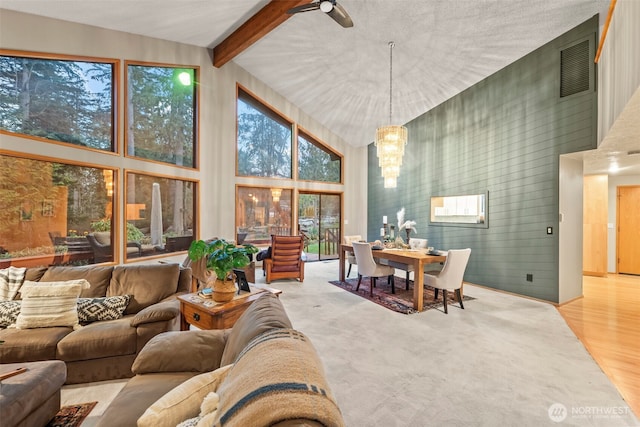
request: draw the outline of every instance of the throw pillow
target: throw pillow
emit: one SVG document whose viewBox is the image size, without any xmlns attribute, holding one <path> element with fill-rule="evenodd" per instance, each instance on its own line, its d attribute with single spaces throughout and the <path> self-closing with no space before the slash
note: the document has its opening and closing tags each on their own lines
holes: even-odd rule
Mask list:
<svg viewBox="0 0 640 427">
<path fill-rule="evenodd" d="M 5 301 L 14 300 L 23 283 L 26 271 L 26 268 L 10 266 L 8 268 L 0 270 L 0 301 Z"/>
<path fill-rule="evenodd" d="M 90 284 L 85 279 L 65 282 L 35 282 L 25 281 L 21 289 L 22 299 L 21 311 L 16 320 L 16 328 L 23 329 L 46 327 L 71 327 L 75 329 L 80 328 L 77 311 L 77 299 L 83 289 L 89 288 Z"/>
<path fill-rule="evenodd" d="M 211 372 L 201 374 L 191 378 L 180 385 L 171 390 L 149 407 L 137 421 L 138 427 L 174 427 L 179 423 L 189 418 L 193 418 L 199 415 L 201 408 L 201 404 L 208 394 L 217 390 L 219 384 L 223 381 L 232 365 L 228 365 Z"/>
<path fill-rule="evenodd" d="M 22 301 L 18 300 L 13 301 L 0 301 L 0 328 L 6 328 L 16 323 L 16 319 L 20 312 L 21 302 Z"/>
<path fill-rule="evenodd" d="M 130 300 L 130 295 L 125 295 L 121 296 L 117 296 L 97 298 L 78 298 L 77 302 L 78 318 L 81 323 L 88 323 L 97 321 L 114 320 L 122 318 L 125 310 Z"/>
</svg>

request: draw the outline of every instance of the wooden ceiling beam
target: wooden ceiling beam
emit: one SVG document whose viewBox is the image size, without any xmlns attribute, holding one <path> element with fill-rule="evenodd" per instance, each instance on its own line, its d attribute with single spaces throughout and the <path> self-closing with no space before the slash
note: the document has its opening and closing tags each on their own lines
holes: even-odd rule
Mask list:
<svg viewBox="0 0 640 427">
<path fill-rule="evenodd" d="M 224 40 L 213 48 L 213 65 L 218 68 L 230 61 L 235 57 L 288 19 L 293 15 L 287 14 L 287 10 L 302 4 L 306 4 L 312 2 L 309 0 L 272 0 Z"/>
</svg>

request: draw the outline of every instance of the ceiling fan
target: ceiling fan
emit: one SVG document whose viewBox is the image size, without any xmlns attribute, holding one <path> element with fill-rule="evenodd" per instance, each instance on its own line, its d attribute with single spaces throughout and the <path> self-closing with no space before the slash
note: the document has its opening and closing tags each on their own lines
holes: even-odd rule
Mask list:
<svg viewBox="0 0 640 427">
<path fill-rule="evenodd" d="M 337 4 L 336 0 L 317 0 L 319 1 L 314 1 L 308 4 L 302 5 L 292 8 L 287 11 L 288 14 L 293 14 L 317 10 L 320 10 L 328 15 L 344 28 L 353 27 L 353 22 L 352 20 L 346 11 L 341 5 Z"/>
</svg>

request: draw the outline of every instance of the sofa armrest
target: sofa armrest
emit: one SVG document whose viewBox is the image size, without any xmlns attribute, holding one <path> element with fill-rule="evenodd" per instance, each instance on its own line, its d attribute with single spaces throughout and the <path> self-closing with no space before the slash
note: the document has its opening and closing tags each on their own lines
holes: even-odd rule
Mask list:
<svg viewBox="0 0 640 427">
<path fill-rule="evenodd" d="M 180 315 L 179 301 L 174 299 L 175 300 L 160 302 L 149 306 L 140 311 L 131 319 L 131 327 L 137 327 L 142 324 L 163 321 L 168 321 L 173 319 Z"/>
<path fill-rule="evenodd" d="M 222 356 L 227 340 L 229 330 L 194 330 L 190 331 L 171 331 L 162 333 L 155 336 L 145 345 L 136 358 L 132 366 L 132 372 L 137 375 L 141 374 L 165 372 L 208 372 L 219 368 Z"/>
</svg>

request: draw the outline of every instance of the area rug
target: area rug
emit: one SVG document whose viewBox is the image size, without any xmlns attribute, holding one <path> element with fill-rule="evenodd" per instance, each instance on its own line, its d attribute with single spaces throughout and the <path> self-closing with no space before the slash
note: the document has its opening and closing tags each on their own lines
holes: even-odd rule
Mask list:
<svg viewBox="0 0 640 427">
<path fill-rule="evenodd" d="M 47 427 L 79 427 L 84 420 L 89 414 L 98 402 L 90 402 L 79 404 L 66 406 L 62 407 L 56 415 L 47 425 Z"/>
<path fill-rule="evenodd" d="M 419 312 L 413 308 L 413 282 L 410 281 L 409 290 L 405 290 L 405 279 L 395 276 L 395 294 L 391 294 L 391 287 L 384 278 L 377 279 L 376 285 L 373 289 L 373 297 L 370 296 L 370 278 L 363 277 L 359 290 L 355 291 L 357 284 L 357 278 L 347 279 L 346 282 L 334 281 L 328 282 L 347 291 L 394 311 L 405 314 L 411 314 Z M 434 289 L 425 287 L 424 291 L 423 306 L 423 311 L 443 306 L 442 292 L 439 292 L 438 299 L 434 301 Z M 447 298 L 449 309 L 451 309 L 451 305 L 459 306 L 454 292 L 449 292 Z M 463 302 L 476 299 L 463 294 Z"/>
</svg>

